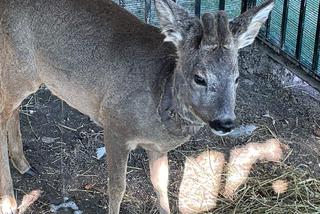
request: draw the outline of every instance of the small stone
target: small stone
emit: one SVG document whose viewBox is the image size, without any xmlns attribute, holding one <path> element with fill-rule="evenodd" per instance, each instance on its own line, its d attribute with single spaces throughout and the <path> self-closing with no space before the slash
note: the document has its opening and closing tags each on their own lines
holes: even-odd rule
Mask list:
<svg viewBox="0 0 320 214">
<path fill-rule="evenodd" d="M 320 128 L 318 128 L 314 130 L 313 133 L 316 137 L 320 137 Z"/>
<path fill-rule="evenodd" d="M 249 74 L 253 74 L 254 73 L 254 69 L 252 68 L 248 68 L 247 71 Z"/>
<path fill-rule="evenodd" d="M 254 85 L 254 82 L 248 79 L 243 80 L 244 84 L 247 85 L 251 86 Z"/>
<path fill-rule="evenodd" d="M 56 142 L 54 141 L 58 138 L 47 137 L 45 136 L 41 138 L 42 142 L 50 144 L 48 143 L 51 143 Z"/>
</svg>

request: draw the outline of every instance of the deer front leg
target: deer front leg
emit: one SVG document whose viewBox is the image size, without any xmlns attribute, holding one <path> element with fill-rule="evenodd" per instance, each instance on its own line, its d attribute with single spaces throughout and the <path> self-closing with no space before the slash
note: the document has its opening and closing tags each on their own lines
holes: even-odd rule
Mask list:
<svg viewBox="0 0 320 214">
<path fill-rule="evenodd" d="M 128 156 L 130 151 L 126 145 L 125 146 L 125 142 L 117 138 L 109 135 L 105 128 L 105 138 L 106 154 L 108 170 L 108 183 L 109 205 L 109 214 L 118 214 L 120 211 L 120 205 L 125 192 L 126 186 L 126 180 L 127 166 Z M 112 135 L 112 132 L 108 132 Z"/>
<path fill-rule="evenodd" d="M 17 210 L 17 206 L 16 201 L 14 196 L 13 187 L 10 170 L 9 164 L 8 149 L 7 143 L 6 126 L 1 124 L 0 129 L 0 214 L 15 214 Z"/>
<path fill-rule="evenodd" d="M 167 153 L 161 153 L 152 151 L 148 151 L 149 163 L 151 179 L 154 188 L 157 195 L 160 212 L 162 214 L 169 214 L 170 212 L 169 202 L 168 198 L 168 194 L 167 187 L 168 189 L 169 171 Z"/>
<path fill-rule="evenodd" d="M 27 174 L 32 175 L 32 176 L 36 174 L 36 172 L 30 165 L 25 157 L 23 150 L 23 146 L 20 128 L 19 112 L 20 111 L 16 110 L 11 117 L 7 123 L 8 139 L 8 143 L 9 153 L 13 166 L 22 174 Z"/>
</svg>

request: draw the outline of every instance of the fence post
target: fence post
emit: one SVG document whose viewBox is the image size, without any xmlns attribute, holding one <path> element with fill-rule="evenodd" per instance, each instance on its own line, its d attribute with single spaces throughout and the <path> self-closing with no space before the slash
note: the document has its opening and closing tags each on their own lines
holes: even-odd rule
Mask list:
<svg viewBox="0 0 320 214">
<path fill-rule="evenodd" d="M 288 15 L 288 10 L 289 0 L 284 0 L 283 5 L 283 12 L 282 17 L 281 30 L 280 47 L 280 49 L 283 49 L 284 43 L 285 43 L 287 27 Z"/>
<path fill-rule="evenodd" d="M 145 6 L 144 15 L 144 19 L 145 23 L 150 23 L 151 13 L 151 0 L 145 0 Z"/>
<path fill-rule="evenodd" d="M 296 54 L 295 54 L 297 61 L 299 61 L 300 63 L 301 53 L 302 41 L 303 37 L 304 23 L 305 18 L 306 4 L 306 0 L 301 0 L 300 11 L 299 19 L 298 30 L 297 40 L 296 47 Z"/>
<path fill-rule="evenodd" d="M 247 10 L 248 4 L 248 0 L 242 0 L 241 3 L 241 13 L 243 13 Z"/>
<path fill-rule="evenodd" d="M 317 26 L 315 38 L 314 52 L 313 56 L 312 69 L 314 71 L 316 71 L 318 67 L 319 60 L 319 56 L 320 40 L 320 3 L 319 1 L 318 15 L 317 22 Z M 319 69 L 318 72 L 320 73 Z M 320 75 L 319 73 L 318 76 Z"/>
<path fill-rule="evenodd" d="M 219 10 L 225 10 L 225 0 L 219 0 Z"/>
<path fill-rule="evenodd" d="M 200 17 L 201 9 L 201 0 L 195 0 L 195 15 L 198 17 Z"/>
</svg>

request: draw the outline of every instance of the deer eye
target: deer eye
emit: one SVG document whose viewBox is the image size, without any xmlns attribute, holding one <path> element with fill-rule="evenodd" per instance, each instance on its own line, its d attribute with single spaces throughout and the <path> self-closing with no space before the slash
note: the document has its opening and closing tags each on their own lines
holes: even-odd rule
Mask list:
<svg viewBox="0 0 320 214">
<path fill-rule="evenodd" d="M 205 79 L 198 75 L 194 75 L 194 80 L 196 84 L 204 86 L 207 86 L 207 84 L 205 80 Z"/>
<path fill-rule="evenodd" d="M 239 77 L 237 77 L 235 81 L 235 84 L 238 84 L 239 82 Z"/>
</svg>

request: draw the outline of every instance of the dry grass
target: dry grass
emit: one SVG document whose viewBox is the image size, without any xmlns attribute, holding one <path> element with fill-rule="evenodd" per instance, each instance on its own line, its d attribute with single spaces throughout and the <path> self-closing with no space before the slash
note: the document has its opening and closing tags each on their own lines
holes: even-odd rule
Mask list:
<svg viewBox="0 0 320 214">
<path fill-rule="evenodd" d="M 278 213 L 320 213 L 320 178 L 311 178 L 307 172 L 297 168 L 294 168 L 281 164 L 272 167 L 268 164 L 263 164 L 258 166 L 252 176 L 247 181 L 245 185 L 240 188 L 236 194 L 236 197 L 232 200 L 223 199 L 219 201 L 217 208 L 210 213 Z M 277 194 L 273 191 L 272 184 L 275 180 L 284 179 L 288 181 L 288 190 L 282 194 Z"/>
<path fill-rule="evenodd" d="M 229 168 L 225 166 L 225 174 L 221 175 L 223 180 L 221 184 L 220 194 L 218 198 L 214 200 L 214 208 L 210 213 L 278 213 L 320 213 L 320 178 L 312 178 L 311 171 L 304 164 L 297 167 L 293 167 L 286 164 L 288 157 L 292 154 L 292 150 L 288 151 L 288 147 L 275 140 L 269 140 L 264 143 L 251 143 L 233 150 L 239 152 L 231 152 L 230 159 L 234 156 L 239 159 L 236 161 L 239 165 L 238 169 L 242 172 L 226 170 Z M 226 189 L 230 188 L 230 176 L 239 175 L 245 176 L 239 180 L 238 184 L 231 194 L 225 194 Z M 207 187 L 202 193 L 206 191 L 218 193 L 209 184 L 210 182 L 200 183 Z M 195 188 L 195 190 L 200 191 L 196 183 L 187 189 L 192 196 L 190 189 Z M 278 145 L 277 149 L 271 149 L 271 144 Z M 249 166 L 246 165 L 246 160 L 252 159 Z M 201 175 L 189 175 L 197 178 Z M 258 149 L 254 153 L 252 147 Z M 282 156 L 284 151 L 287 157 Z M 198 204 L 194 201 L 193 206 Z M 193 213 L 203 213 L 196 209 L 198 212 Z M 255 160 L 260 160 L 257 164 Z M 243 170 L 248 172 L 243 174 Z M 217 207 L 215 201 L 218 200 Z M 211 171 L 208 167 L 207 171 Z M 280 162 L 283 157 L 284 159 Z"/>
<path fill-rule="evenodd" d="M 182 214 L 202 213 L 215 207 L 216 207 L 216 203 L 218 194 L 221 187 L 221 175 L 224 167 L 225 161 L 224 154 L 216 151 L 207 151 L 203 152 L 195 158 L 190 157 L 186 159 L 184 171 L 184 175 L 179 189 L 179 209 Z"/>
</svg>

